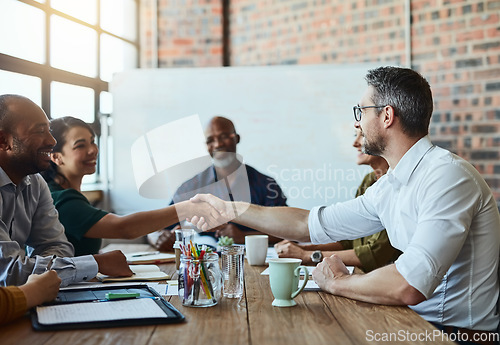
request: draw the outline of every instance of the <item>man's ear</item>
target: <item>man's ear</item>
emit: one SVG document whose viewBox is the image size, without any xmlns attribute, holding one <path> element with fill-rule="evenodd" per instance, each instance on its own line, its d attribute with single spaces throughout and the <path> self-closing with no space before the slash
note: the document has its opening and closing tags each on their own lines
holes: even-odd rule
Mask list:
<svg viewBox="0 0 500 345">
<path fill-rule="evenodd" d="M 54 162 L 57 166 L 63 165 L 62 157 L 60 152 L 53 152 L 49 154 L 53 163 Z"/>
<path fill-rule="evenodd" d="M 384 128 L 388 128 L 392 126 L 394 124 L 395 118 L 394 109 L 392 106 L 388 105 L 384 107 L 382 115 L 383 117 L 383 122 Z"/>
<path fill-rule="evenodd" d="M 237 133 L 235 137 L 236 141 L 236 143 L 237 145 L 240 141 L 240 135 L 238 134 Z"/>
<path fill-rule="evenodd" d="M 11 148 L 10 139 L 9 141 L 10 134 L 4 130 L 2 129 L 0 129 L 0 150 L 5 151 L 7 151 L 11 149 Z"/>
</svg>

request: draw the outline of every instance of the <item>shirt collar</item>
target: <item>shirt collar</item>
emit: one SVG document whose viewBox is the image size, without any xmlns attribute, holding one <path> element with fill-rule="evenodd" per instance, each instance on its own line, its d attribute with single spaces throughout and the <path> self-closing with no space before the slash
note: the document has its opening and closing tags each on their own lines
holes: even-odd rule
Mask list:
<svg viewBox="0 0 500 345">
<path fill-rule="evenodd" d="M 422 159 L 430 149 L 434 146 L 430 140 L 428 135 L 422 138 L 413 145 L 404 155 L 400 160 L 394 169 L 390 168 L 388 172 L 388 179 L 391 183 L 398 182 L 403 185 L 407 185 L 410 178 L 413 172 L 416 168 Z"/>
<path fill-rule="evenodd" d="M 17 186 L 12 182 L 12 180 L 10 178 L 2 168 L 0 166 L 0 188 L 3 188 L 4 186 L 11 185 L 15 187 Z M 29 185 L 31 181 L 31 178 L 29 174 L 28 176 L 26 176 L 20 181 L 19 186 L 22 186 Z"/>
</svg>

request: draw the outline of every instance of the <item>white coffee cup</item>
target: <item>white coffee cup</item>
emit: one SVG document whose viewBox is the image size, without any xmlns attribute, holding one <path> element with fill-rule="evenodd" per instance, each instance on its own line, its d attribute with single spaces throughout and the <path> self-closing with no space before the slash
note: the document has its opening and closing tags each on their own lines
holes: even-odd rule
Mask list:
<svg viewBox="0 0 500 345">
<path fill-rule="evenodd" d="M 264 265 L 267 256 L 268 242 L 268 235 L 250 235 L 245 237 L 245 241 L 246 255 L 247 260 L 250 265 Z"/>
</svg>

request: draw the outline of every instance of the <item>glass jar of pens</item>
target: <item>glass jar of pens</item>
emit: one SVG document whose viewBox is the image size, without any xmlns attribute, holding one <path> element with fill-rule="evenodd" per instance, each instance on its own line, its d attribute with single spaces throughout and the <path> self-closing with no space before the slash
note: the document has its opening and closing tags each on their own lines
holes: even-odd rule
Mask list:
<svg viewBox="0 0 500 345">
<path fill-rule="evenodd" d="M 191 307 L 208 307 L 216 305 L 221 298 L 222 284 L 222 275 L 220 270 L 218 254 L 212 252 L 205 246 L 199 246 L 191 242 L 185 245 L 180 244 L 181 250 L 181 254 L 179 272 L 178 293 L 183 305 Z"/>
</svg>

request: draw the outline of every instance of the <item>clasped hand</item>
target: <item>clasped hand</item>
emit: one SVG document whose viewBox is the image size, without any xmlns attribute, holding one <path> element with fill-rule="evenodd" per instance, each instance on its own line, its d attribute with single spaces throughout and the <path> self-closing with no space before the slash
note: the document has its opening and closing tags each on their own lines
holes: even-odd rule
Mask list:
<svg viewBox="0 0 500 345">
<path fill-rule="evenodd" d="M 193 224 L 199 229 L 203 231 L 207 231 L 218 227 L 234 219 L 236 216 L 235 212 L 233 208 L 233 203 L 224 201 L 210 194 L 198 194 L 189 200 L 196 205 L 194 216 L 187 218 L 187 221 Z"/>
</svg>

